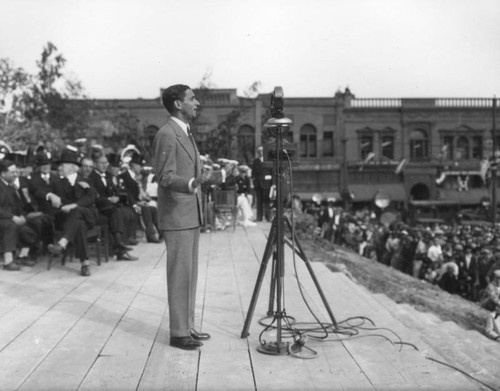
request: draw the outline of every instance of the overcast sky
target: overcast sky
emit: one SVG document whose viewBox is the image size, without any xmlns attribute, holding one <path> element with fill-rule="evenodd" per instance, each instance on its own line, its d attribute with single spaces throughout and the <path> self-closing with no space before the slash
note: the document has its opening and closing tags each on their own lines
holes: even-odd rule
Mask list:
<svg viewBox="0 0 500 391">
<path fill-rule="evenodd" d="M 206 73 L 211 73 L 211 81 L 217 88 L 237 88 L 240 94 L 255 81 L 261 81 L 261 92 L 271 92 L 275 86 L 282 86 L 286 97 L 327 97 L 348 86 L 357 97 L 485 97 L 500 96 L 500 1 L 494 0 L 175 0 L 0 0 L 0 57 L 10 58 L 17 66 L 33 72 L 45 42 L 52 41 L 67 60 L 67 67 L 83 84 L 88 95 L 93 98 L 156 98 L 160 88 L 181 82 L 195 87 Z"/>
</svg>

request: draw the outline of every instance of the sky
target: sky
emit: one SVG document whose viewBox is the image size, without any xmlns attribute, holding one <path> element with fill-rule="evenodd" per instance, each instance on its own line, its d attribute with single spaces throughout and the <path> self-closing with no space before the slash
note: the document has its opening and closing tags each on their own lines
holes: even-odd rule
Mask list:
<svg viewBox="0 0 500 391">
<path fill-rule="evenodd" d="M 90 98 L 158 98 L 160 88 L 179 83 L 197 87 L 205 75 L 213 88 L 236 88 L 241 96 L 255 82 L 260 82 L 259 92 L 269 93 L 277 86 L 282 86 L 285 97 L 328 97 L 347 87 L 359 98 L 386 97 L 500 97 L 500 0 L 174 0 L 0 0 L 0 58 L 9 58 L 15 65 L 33 73 L 44 45 L 50 40 L 67 59 L 66 70 L 70 76 L 81 81 Z"/>
</svg>

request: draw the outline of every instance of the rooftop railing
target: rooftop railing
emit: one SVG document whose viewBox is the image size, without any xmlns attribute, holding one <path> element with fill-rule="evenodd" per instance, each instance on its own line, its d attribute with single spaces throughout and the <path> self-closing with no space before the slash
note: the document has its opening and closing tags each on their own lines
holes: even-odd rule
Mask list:
<svg viewBox="0 0 500 391">
<path fill-rule="evenodd" d="M 389 108 L 412 107 L 435 107 L 442 108 L 446 107 L 461 108 L 489 108 L 493 106 L 493 98 L 355 98 L 350 100 L 346 106 L 346 107 L 357 108 Z M 500 98 L 495 98 L 497 102 L 497 107 L 500 108 Z"/>
</svg>

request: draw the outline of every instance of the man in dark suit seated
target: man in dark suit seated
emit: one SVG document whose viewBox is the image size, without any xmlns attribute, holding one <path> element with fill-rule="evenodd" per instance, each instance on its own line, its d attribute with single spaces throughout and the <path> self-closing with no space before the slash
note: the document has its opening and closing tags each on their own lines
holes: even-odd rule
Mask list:
<svg viewBox="0 0 500 391">
<path fill-rule="evenodd" d="M 136 213 L 141 216 L 144 224 L 147 242 L 154 243 L 161 243 L 161 240 L 157 237 L 158 227 L 158 215 L 157 208 L 149 203 L 149 200 L 145 192 L 140 185 L 142 166 L 142 158 L 138 153 L 133 153 L 128 162 L 129 168 L 119 175 L 119 179 L 127 193 L 127 205 L 133 208 Z"/>
<path fill-rule="evenodd" d="M 100 214 L 106 217 L 109 222 L 109 228 L 111 232 L 114 243 L 114 253 L 118 261 L 136 261 L 138 258 L 128 253 L 131 249 L 126 246 L 124 242 L 124 237 L 125 228 L 133 224 L 136 217 L 132 210 L 122 207 L 119 202 L 119 195 L 117 185 L 113 176 L 108 170 L 108 158 L 101 152 L 95 152 L 92 157 L 95 168 L 88 176 L 88 180 L 96 192 L 96 205 Z"/>
<path fill-rule="evenodd" d="M 16 165 L 8 160 L 0 160 L 0 231 L 2 235 L 2 247 L 4 255 L 4 270 L 14 271 L 20 269 L 19 264 L 29 266 L 33 266 L 34 262 L 25 258 L 14 260 L 14 255 L 18 248 L 23 248 L 28 249 L 38 243 L 42 231 L 50 229 L 51 221 L 43 217 L 41 213 L 33 211 L 26 213 L 20 195 L 17 191 L 15 183 L 18 176 L 18 171 Z"/>
<path fill-rule="evenodd" d="M 61 179 L 58 175 L 51 171 L 51 154 L 43 149 L 35 153 L 34 170 L 30 176 L 29 183 L 29 193 L 37 206 L 38 210 L 54 218 L 61 205 L 61 198 L 54 193 L 54 185 Z"/>
<path fill-rule="evenodd" d="M 96 225 L 98 218 L 98 212 L 95 206 L 95 191 L 87 181 L 77 173 L 80 166 L 78 149 L 68 145 L 63 151 L 59 163 L 64 177 L 54 184 L 54 193 L 61 198 L 61 207 L 59 211 L 55 216 L 55 223 L 56 229 L 62 230 L 62 236 L 56 244 L 51 244 L 47 247 L 50 253 L 56 255 L 61 255 L 70 243 L 74 245 L 76 257 L 81 261 L 81 276 L 90 276 L 90 265 L 88 259 L 87 231 Z"/>
</svg>

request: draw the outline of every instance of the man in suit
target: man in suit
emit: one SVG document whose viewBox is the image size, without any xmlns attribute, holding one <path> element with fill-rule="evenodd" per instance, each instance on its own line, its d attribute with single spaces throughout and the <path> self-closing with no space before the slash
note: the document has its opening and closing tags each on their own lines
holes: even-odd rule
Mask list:
<svg viewBox="0 0 500 391">
<path fill-rule="evenodd" d="M 95 191 L 87 181 L 78 173 L 80 164 L 78 149 L 72 146 L 68 146 L 63 150 L 59 163 L 64 177 L 54 184 L 54 193 L 59 196 L 61 200 L 61 207 L 59 212 L 55 216 L 55 221 L 56 229 L 62 229 L 63 234 L 60 240 L 55 244 L 51 244 L 47 247 L 50 253 L 56 255 L 61 255 L 70 243 L 74 245 L 76 257 L 81 261 L 81 276 L 90 276 L 90 265 L 88 259 L 88 254 L 87 233 L 88 229 L 96 225 L 98 218 L 98 212 L 95 206 Z"/>
<path fill-rule="evenodd" d="M 37 206 L 38 210 L 52 217 L 53 218 L 61 205 L 61 198 L 54 193 L 54 184 L 59 181 L 60 177 L 51 171 L 51 157 L 49 153 L 45 151 L 38 151 L 35 157 L 35 171 L 31 174 L 29 182 L 29 192 Z"/>
<path fill-rule="evenodd" d="M 37 243 L 43 230 L 49 229 L 50 220 L 45 220 L 36 212 L 32 211 L 26 213 L 21 197 L 17 190 L 15 183 L 18 178 L 18 173 L 16 165 L 12 162 L 8 160 L 0 160 L 0 231 L 2 234 L 2 246 L 4 254 L 4 270 L 12 271 L 19 270 L 19 264 L 29 266 L 33 266 L 34 263 L 27 259 L 22 259 L 14 260 L 14 254 L 19 247 L 28 249 Z"/>
<path fill-rule="evenodd" d="M 113 175 L 107 170 L 109 165 L 107 157 L 101 152 L 95 152 L 92 157 L 94 170 L 88 174 L 88 180 L 96 192 L 96 205 L 100 214 L 108 220 L 109 228 L 113 238 L 114 255 L 118 261 L 134 261 L 138 259 L 127 252 L 131 250 L 124 244 L 125 228 L 133 224 L 136 217 L 134 213 L 128 209 L 120 207 L 119 200 L 118 190 L 113 179 Z"/>
<path fill-rule="evenodd" d="M 225 179 L 225 171 L 202 174 L 202 165 L 199 153 L 189 128 L 189 123 L 196 117 L 199 104 L 193 91 L 186 85 L 173 85 L 162 91 L 162 103 L 171 116 L 165 125 L 157 132 L 153 144 L 153 168 L 158 181 L 158 203 L 159 227 L 166 244 L 167 254 L 167 282 L 170 328 L 170 345 L 179 348 L 187 350 L 196 349 L 204 344 L 200 341 L 210 339 L 209 334 L 196 331 L 194 327 L 194 317 L 198 267 L 198 249 L 200 230 L 202 223 L 202 203 L 200 186 L 205 183 L 222 183 Z"/>
<path fill-rule="evenodd" d="M 263 147 L 259 146 L 257 149 L 257 156 L 252 165 L 252 177 L 254 186 L 257 210 L 257 221 L 262 221 L 263 217 L 269 222 L 271 217 L 270 210 L 270 190 L 272 183 L 272 168 L 263 166 Z"/>
</svg>

